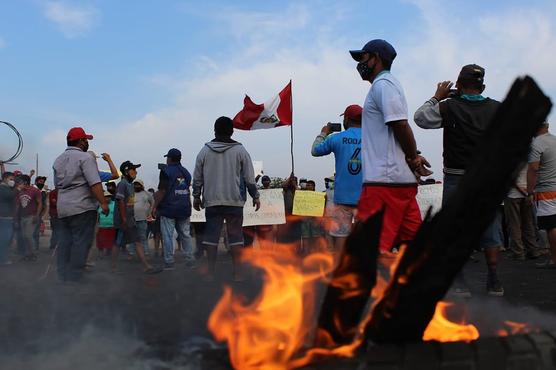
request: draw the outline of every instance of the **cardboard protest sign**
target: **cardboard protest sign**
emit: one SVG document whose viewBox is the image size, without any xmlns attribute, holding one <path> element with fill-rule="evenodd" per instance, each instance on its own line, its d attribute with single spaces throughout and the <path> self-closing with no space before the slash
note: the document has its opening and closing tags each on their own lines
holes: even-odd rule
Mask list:
<svg viewBox="0 0 556 370">
<path fill-rule="evenodd" d="M 293 206 L 293 215 L 306 216 L 318 217 L 322 217 L 324 213 L 325 201 L 325 193 L 312 191 L 303 191 L 299 190 L 295 192 Z"/>
<path fill-rule="evenodd" d="M 243 214 L 244 212 L 243 226 L 267 225 L 284 224 L 285 222 L 285 216 L 284 201 L 282 189 L 259 189 L 261 206 L 259 211 L 255 212 L 255 209 L 252 204 L 252 199 L 249 195 L 245 204 Z M 206 222 L 204 209 L 197 211 L 192 208 L 192 214 L 189 222 Z"/>
<path fill-rule="evenodd" d="M 284 198 L 282 189 L 259 189 L 261 206 L 259 210 L 255 212 L 255 209 L 252 204 L 252 198 L 249 196 L 244 208 L 244 213 L 243 226 L 266 225 L 284 224 L 286 222 L 285 217 Z"/>
<path fill-rule="evenodd" d="M 432 207 L 432 215 L 436 214 L 441 208 L 442 204 L 442 200 L 443 184 L 432 184 L 430 185 L 424 185 L 418 186 L 418 193 L 416 197 L 421 213 L 423 220 L 428 210 Z"/>
</svg>

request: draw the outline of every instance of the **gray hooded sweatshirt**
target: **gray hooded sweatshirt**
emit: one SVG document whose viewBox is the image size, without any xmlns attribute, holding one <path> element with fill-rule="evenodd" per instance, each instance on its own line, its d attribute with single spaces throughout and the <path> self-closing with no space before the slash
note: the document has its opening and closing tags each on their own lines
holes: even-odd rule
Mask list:
<svg viewBox="0 0 556 370">
<path fill-rule="evenodd" d="M 249 154 L 242 144 L 234 141 L 224 142 L 214 140 L 205 144 L 197 156 L 193 179 L 193 194 L 195 198 L 203 197 L 204 207 L 221 206 L 230 206 L 243 207 L 246 200 L 246 189 L 254 200 L 259 197 L 255 182 L 253 165 Z"/>
</svg>

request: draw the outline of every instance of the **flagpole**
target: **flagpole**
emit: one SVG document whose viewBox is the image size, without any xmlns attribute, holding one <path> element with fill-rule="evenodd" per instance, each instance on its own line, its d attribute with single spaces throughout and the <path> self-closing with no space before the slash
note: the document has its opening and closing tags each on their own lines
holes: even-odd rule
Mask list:
<svg viewBox="0 0 556 370">
<path fill-rule="evenodd" d="M 293 89 L 291 85 L 292 84 L 292 80 L 290 78 L 291 98 L 290 102 L 291 106 L 292 118 L 292 123 L 290 126 L 290 142 L 291 162 L 291 166 L 292 168 L 291 173 L 294 174 L 294 144 L 293 123 Z"/>
</svg>

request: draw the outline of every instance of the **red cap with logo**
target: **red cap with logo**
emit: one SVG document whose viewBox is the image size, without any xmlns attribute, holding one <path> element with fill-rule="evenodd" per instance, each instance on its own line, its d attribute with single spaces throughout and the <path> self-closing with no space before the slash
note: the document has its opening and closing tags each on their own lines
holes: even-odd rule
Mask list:
<svg viewBox="0 0 556 370">
<path fill-rule="evenodd" d="M 88 134 L 87 135 L 82 127 L 75 127 L 70 129 L 67 135 L 67 140 L 73 141 L 81 139 L 86 139 L 90 140 L 93 139 L 93 135 Z"/>
<path fill-rule="evenodd" d="M 362 107 L 358 105 L 354 104 L 355 105 L 350 105 L 347 107 L 342 115 L 350 119 L 355 119 L 353 120 L 361 119 L 362 113 Z"/>
</svg>

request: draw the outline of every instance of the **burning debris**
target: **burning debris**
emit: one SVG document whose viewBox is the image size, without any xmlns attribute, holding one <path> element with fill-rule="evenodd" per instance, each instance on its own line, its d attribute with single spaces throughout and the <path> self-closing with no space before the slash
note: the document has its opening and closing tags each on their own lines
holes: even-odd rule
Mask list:
<svg viewBox="0 0 556 370">
<path fill-rule="evenodd" d="M 355 227 L 337 263 L 327 253 L 314 253 L 301 260 L 285 251 L 259 253 L 249 251 L 244 260 L 265 271 L 265 281 L 260 295 L 250 303 L 228 288 L 210 317 L 209 327 L 217 340 L 227 342 L 232 365 L 238 369 L 283 369 L 298 368 L 325 356 L 351 357 L 367 343 L 400 344 L 424 340 L 443 342 L 476 340 L 480 334 L 476 327 L 468 323 L 455 323 L 447 319 L 448 304 L 440 301 L 446 294 L 456 276 L 464 265 L 512 183 L 516 168 L 526 155 L 535 130 L 544 120 L 550 111 L 551 103 L 531 78 L 525 77 L 516 81 L 487 131 L 474 160 L 482 165 L 471 167 L 462 180 L 461 191 L 433 218 L 427 217 L 414 242 L 403 248 L 389 266 L 377 265 L 378 245 L 382 215 L 378 214 Z M 508 322 L 505 329 L 500 329 L 499 336 L 526 332 L 526 327 Z M 325 284 L 327 289 L 320 310 L 317 304 L 317 284 Z M 380 269 L 385 267 L 391 267 L 389 280 Z M 315 316 L 319 325 L 314 328 Z"/>
</svg>

